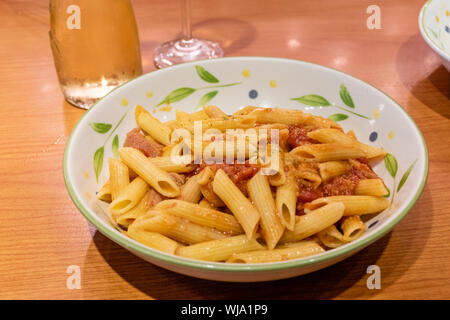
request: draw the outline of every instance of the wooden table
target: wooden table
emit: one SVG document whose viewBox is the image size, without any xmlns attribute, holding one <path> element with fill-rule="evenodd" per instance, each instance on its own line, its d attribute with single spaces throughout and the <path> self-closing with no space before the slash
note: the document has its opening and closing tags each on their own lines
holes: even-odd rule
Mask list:
<svg viewBox="0 0 450 320">
<path fill-rule="evenodd" d="M 251 284 L 221 283 L 191 278 L 173 273 L 148 264 L 106 238 L 84 219 L 72 203 L 64 186 L 62 164 L 64 147 L 72 129 L 84 112 L 65 102 L 59 89 L 48 40 L 49 21 L 47 0 L 1 0 L 0 8 L 0 298 L 23 299 L 214 299 L 223 298 L 272 299 L 298 298 L 343 299 L 450 299 L 450 147 L 450 107 L 449 74 L 440 63 L 438 58 L 422 39 L 417 24 L 417 17 L 424 0 L 396 1 L 380 0 L 374 2 L 381 7 L 381 30 L 368 30 L 366 26 L 367 8 L 373 2 L 350 0 L 284 1 L 232 0 L 193 1 L 192 19 L 194 35 L 218 40 L 224 47 L 226 56 L 270 56 L 300 59 L 339 69 L 378 87 L 399 102 L 415 120 L 425 137 L 429 150 L 430 166 L 428 182 L 418 202 L 406 217 L 391 233 L 353 257 L 332 267 L 305 276 L 275 282 Z M 148 0 L 133 0 L 139 30 L 145 72 L 153 72 L 152 53 L 155 46 L 179 35 L 180 26 L 178 1 Z M 374 263 L 381 268 L 381 290 L 368 290 L 366 268 Z M 68 265 L 78 265 L 81 269 L 81 290 L 69 290 L 66 286 Z"/>
</svg>

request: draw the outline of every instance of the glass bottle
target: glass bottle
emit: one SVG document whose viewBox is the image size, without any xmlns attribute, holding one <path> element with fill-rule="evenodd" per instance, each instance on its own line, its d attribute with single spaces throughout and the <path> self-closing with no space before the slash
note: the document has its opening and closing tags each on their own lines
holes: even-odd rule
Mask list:
<svg viewBox="0 0 450 320">
<path fill-rule="evenodd" d="M 66 99 L 75 106 L 87 109 L 100 98 L 116 87 L 142 74 L 142 69 L 139 40 L 136 23 L 132 6 L 129 0 L 50 0 L 50 13 L 51 21 L 50 40 L 56 69 L 61 89 Z"/>
</svg>

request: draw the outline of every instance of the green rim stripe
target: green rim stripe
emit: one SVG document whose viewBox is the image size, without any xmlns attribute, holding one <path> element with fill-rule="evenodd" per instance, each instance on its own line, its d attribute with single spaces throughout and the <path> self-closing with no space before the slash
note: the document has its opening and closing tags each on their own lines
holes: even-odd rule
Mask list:
<svg viewBox="0 0 450 320">
<path fill-rule="evenodd" d="M 79 129 L 79 125 L 89 112 L 96 106 L 98 102 L 95 104 L 83 115 L 74 128 L 67 142 L 64 154 L 63 170 L 65 183 L 70 196 L 78 209 L 86 218 L 91 223 L 102 233 L 115 242 L 138 253 L 173 265 L 193 268 L 203 270 L 227 272 L 262 272 L 274 270 L 281 270 L 301 267 L 315 263 L 320 263 L 334 258 L 341 257 L 364 248 L 390 231 L 409 211 L 414 205 L 422 192 L 427 179 L 429 163 L 427 147 L 423 135 L 414 121 L 408 113 L 391 97 L 380 90 L 362 80 L 356 78 L 338 70 L 309 62 L 290 59 L 261 57 L 232 57 L 201 61 L 205 64 L 214 63 L 214 61 L 238 61 L 247 60 L 250 62 L 255 61 L 274 61 L 287 62 L 311 65 L 327 70 L 332 70 L 369 86 L 390 99 L 394 104 L 398 106 L 414 125 L 421 138 L 423 148 L 425 152 L 425 164 L 423 174 L 423 178 L 418 189 L 413 198 L 408 204 L 406 208 L 391 221 L 368 237 L 361 239 L 338 248 L 327 251 L 316 256 L 280 262 L 244 265 L 236 264 L 214 263 L 184 258 L 177 256 L 164 253 L 145 246 L 118 232 L 84 207 L 81 200 L 77 195 L 70 181 L 69 177 L 68 162 L 69 150 L 73 136 Z M 144 76 L 151 77 L 165 70 L 164 69 L 145 74 L 129 81 L 136 81 Z M 194 65 L 199 62 L 191 62 L 174 66 L 169 69 L 174 70 L 185 67 L 187 65 Z M 128 83 L 128 82 L 116 88 L 106 95 L 102 100 L 116 90 Z"/>
</svg>

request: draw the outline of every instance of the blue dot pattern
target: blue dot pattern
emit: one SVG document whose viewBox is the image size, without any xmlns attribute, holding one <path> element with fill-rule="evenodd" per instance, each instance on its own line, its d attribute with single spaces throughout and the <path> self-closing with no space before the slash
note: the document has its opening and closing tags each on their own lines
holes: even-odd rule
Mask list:
<svg viewBox="0 0 450 320">
<path fill-rule="evenodd" d="M 368 229 L 369 227 L 369 229 L 376 225 L 378 222 L 378 220 L 375 221 L 369 225 Z"/>
<path fill-rule="evenodd" d="M 253 89 L 254 90 L 250 90 L 249 92 L 249 96 L 251 99 L 255 99 L 258 95 L 258 92 L 257 91 Z"/>
<path fill-rule="evenodd" d="M 369 137 L 369 140 L 372 142 L 376 141 L 378 136 L 378 133 L 376 132 L 372 132 Z"/>
<path fill-rule="evenodd" d="M 445 29 L 445 31 L 448 33 L 450 33 L 450 29 L 446 24 Z"/>
</svg>

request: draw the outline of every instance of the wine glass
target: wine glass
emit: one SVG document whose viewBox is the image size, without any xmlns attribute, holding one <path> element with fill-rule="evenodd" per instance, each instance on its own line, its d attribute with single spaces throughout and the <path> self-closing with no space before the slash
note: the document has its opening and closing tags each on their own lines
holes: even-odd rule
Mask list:
<svg viewBox="0 0 450 320">
<path fill-rule="evenodd" d="M 165 68 L 177 64 L 192 61 L 208 59 L 218 58 L 223 56 L 223 51 L 218 43 L 202 39 L 194 38 L 192 36 L 190 17 L 190 0 L 181 0 L 182 10 L 181 9 L 182 17 L 182 23 L 183 37 L 180 39 L 170 41 L 163 44 L 154 50 L 154 59 L 155 65 L 159 68 Z"/>
</svg>

